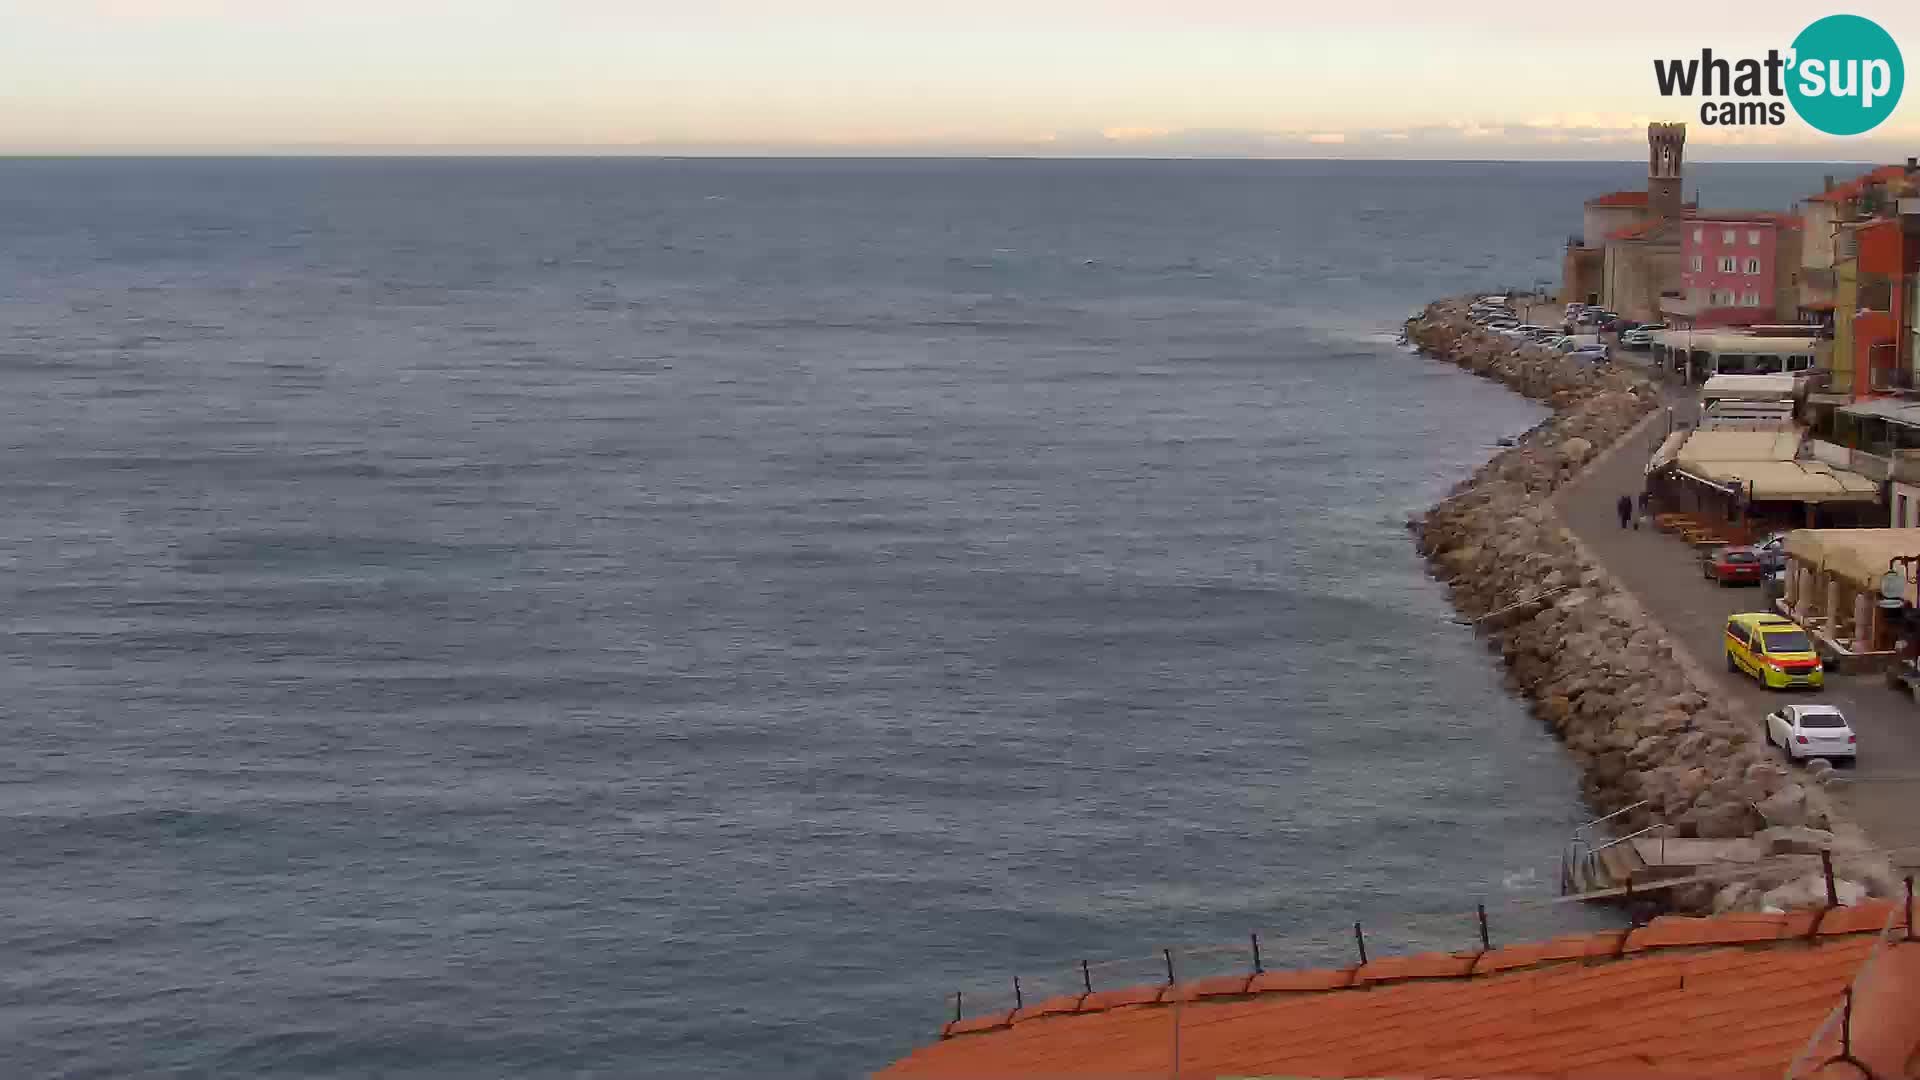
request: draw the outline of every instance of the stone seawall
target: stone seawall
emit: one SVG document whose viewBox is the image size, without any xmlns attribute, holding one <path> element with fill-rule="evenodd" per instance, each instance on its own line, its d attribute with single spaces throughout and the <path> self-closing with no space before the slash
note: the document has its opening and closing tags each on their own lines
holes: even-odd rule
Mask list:
<svg viewBox="0 0 1920 1080">
<path fill-rule="evenodd" d="M 1660 388 L 1632 369 L 1594 365 L 1482 331 L 1468 320 L 1464 302 L 1445 300 L 1407 322 L 1407 337 L 1425 354 L 1487 376 L 1551 407 L 1552 415 L 1482 467 L 1414 525 L 1420 550 L 1464 617 L 1479 619 L 1549 590 L 1560 589 L 1544 607 L 1522 606 L 1512 617 L 1484 621 L 1482 631 L 1507 664 L 1510 684 L 1565 744 L 1583 773 L 1583 793 L 1597 816 L 1648 801 L 1612 822 L 1622 834 L 1658 823 L 1669 827 L 1669 835 L 1719 839 L 1753 837 L 1774 855 L 1834 850 L 1843 902 L 1864 893 L 1893 896 L 1893 874 L 1857 828 L 1845 822 L 1820 784 L 1827 772 L 1816 767 L 1799 780 L 1763 743 L 1758 718 L 1731 716 L 1687 657 L 1564 529 L 1548 498 L 1661 404 Z M 1774 860 L 1769 875 L 1723 886 L 1697 885 L 1673 889 L 1673 905 L 1685 911 L 1783 909 L 1825 901 L 1825 880 L 1804 860 Z"/>
</svg>

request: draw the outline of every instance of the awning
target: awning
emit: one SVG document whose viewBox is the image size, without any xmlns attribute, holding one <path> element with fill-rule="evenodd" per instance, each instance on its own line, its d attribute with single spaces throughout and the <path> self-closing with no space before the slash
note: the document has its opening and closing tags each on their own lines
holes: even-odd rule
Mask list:
<svg viewBox="0 0 1920 1080">
<path fill-rule="evenodd" d="M 1840 502 L 1876 502 L 1879 497 L 1879 484 L 1865 476 L 1815 461 L 1721 461 L 1701 463 L 1690 470 L 1719 485 L 1745 491 L 1753 501 L 1793 501 L 1811 503 Z"/>
<path fill-rule="evenodd" d="M 1683 430 L 1674 432 L 1667 437 L 1649 460 L 1645 470 L 1646 474 L 1652 474 L 1665 468 L 1673 462 L 1680 448 L 1687 440 L 1691 432 Z"/>
<path fill-rule="evenodd" d="M 1683 466 L 1698 471 L 1708 462 L 1791 462 L 1798 454 L 1802 439 L 1800 431 L 1790 429 L 1762 431 L 1730 431 L 1702 430 L 1692 433 L 1675 456 Z"/>
<path fill-rule="evenodd" d="M 1874 398 L 1848 405 L 1838 410 L 1842 414 L 1859 418 L 1875 418 L 1905 425 L 1920 426 L 1920 405 L 1893 398 Z"/>
<path fill-rule="evenodd" d="M 1737 494 L 1727 486 L 1683 469 L 1676 469 L 1677 474 L 1682 477 L 1705 486 L 1713 488 L 1731 496 Z"/>
<path fill-rule="evenodd" d="M 1901 529 L 1863 529 L 1795 530 L 1789 534 L 1786 549 L 1791 558 L 1820 567 L 1859 588 L 1875 592 L 1893 557 L 1920 555 L 1920 528 Z M 1909 604 L 1920 606 L 1914 585 L 1908 584 L 1905 595 Z"/>
</svg>

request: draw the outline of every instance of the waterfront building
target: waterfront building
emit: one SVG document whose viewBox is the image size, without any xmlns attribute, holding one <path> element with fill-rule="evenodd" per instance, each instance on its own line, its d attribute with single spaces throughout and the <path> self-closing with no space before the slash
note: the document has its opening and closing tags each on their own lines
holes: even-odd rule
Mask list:
<svg viewBox="0 0 1920 1080">
<path fill-rule="evenodd" d="M 1670 325 L 1702 327 L 1746 326 L 1797 322 L 1800 299 L 1796 284 L 1801 258 L 1801 220 L 1794 215 L 1767 211 L 1697 211 L 1687 221 L 1681 230 L 1680 296 L 1662 299 L 1661 311 Z"/>
<path fill-rule="evenodd" d="M 1600 304 L 1626 317 L 1647 321 L 1658 316 L 1662 294 L 1678 290 L 1682 236 L 1678 224 L 1694 207 L 1683 200 L 1685 124 L 1655 123 L 1648 127 L 1648 178 L 1645 190 L 1616 191 L 1588 199 L 1584 207 L 1582 235 L 1569 238 L 1563 261 L 1562 296 L 1569 301 Z"/>
</svg>

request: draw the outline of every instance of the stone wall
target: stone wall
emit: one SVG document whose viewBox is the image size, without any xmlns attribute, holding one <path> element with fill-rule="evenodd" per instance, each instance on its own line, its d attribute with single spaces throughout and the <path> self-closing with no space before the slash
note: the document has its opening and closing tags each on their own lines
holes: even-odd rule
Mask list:
<svg viewBox="0 0 1920 1080">
<path fill-rule="evenodd" d="M 1673 836 L 1709 838 L 1755 837 L 1776 855 L 1834 850 L 1844 897 L 1893 894 L 1893 876 L 1856 827 L 1844 822 L 1819 783 L 1819 768 L 1797 778 L 1764 744 L 1757 717 L 1734 717 L 1715 701 L 1712 685 L 1561 525 L 1548 498 L 1661 403 L 1657 386 L 1635 371 L 1612 365 L 1597 366 L 1484 332 L 1467 320 L 1464 301 L 1433 304 L 1406 325 L 1407 337 L 1429 356 L 1465 367 L 1550 406 L 1553 415 L 1479 469 L 1414 525 L 1422 553 L 1464 616 L 1476 619 L 1551 589 L 1569 587 L 1536 613 L 1482 628 L 1490 644 L 1506 661 L 1510 683 L 1562 740 L 1583 772 L 1583 792 L 1597 817 L 1647 799 L 1651 804 L 1615 819 L 1620 833 L 1665 823 Z M 1777 860 L 1774 872 L 1756 882 L 1674 889 L 1674 906 L 1692 911 L 1796 907 L 1826 893 L 1816 867 L 1803 860 Z"/>
</svg>

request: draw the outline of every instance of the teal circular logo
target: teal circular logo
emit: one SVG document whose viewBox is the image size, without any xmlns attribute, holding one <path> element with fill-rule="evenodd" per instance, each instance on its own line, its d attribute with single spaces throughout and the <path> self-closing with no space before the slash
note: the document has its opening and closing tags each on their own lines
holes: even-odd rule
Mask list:
<svg viewBox="0 0 1920 1080">
<path fill-rule="evenodd" d="M 1801 119 L 1817 130 L 1833 135 L 1856 135 L 1871 130 L 1890 116 L 1901 96 L 1904 83 L 1904 68 L 1900 50 L 1891 36 L 1874 21 L 1855 15 L 1834 15 L 1819 19 L 1801 32 L 1792 44 L 1792 69 L 1787 90 L 1790 101 Z"/>
</svg>

